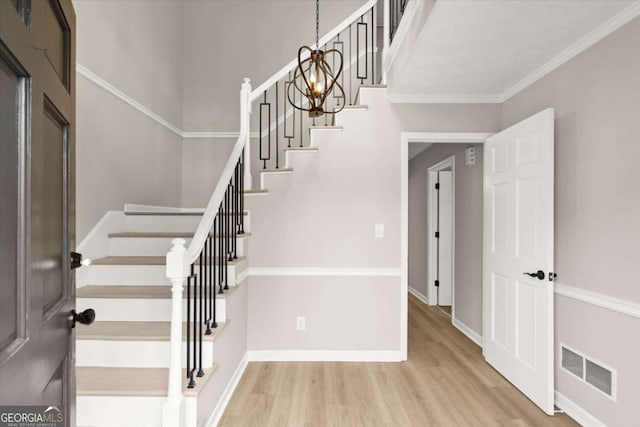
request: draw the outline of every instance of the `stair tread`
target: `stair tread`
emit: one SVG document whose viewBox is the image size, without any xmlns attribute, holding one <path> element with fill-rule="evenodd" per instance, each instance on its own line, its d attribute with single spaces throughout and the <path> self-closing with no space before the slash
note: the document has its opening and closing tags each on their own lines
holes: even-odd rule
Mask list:
<svg viewBox="0 0 640 427">
<path fill-rule="evenodd" d="M 88 285 L 81 288 L 77 289 L 76 298 L 117 298 L 164 299 L 171 299 L 171 285 L 159 286 L 133 286 L 111 285 Z M 233 294 L 240 284 L 235 286 L 231 286 L 221 294 L 216 293 L 216 299 L 224 299 Z M 186 298 L 186 284 L 183 291 L 183 298 Z"/>
<path fill-rule="evenodd" d="M 287 172 L 293 172 L 293 168 L 279 168 L 277 169 L 273 168 L 269 168 L 267 169 L 263 169 L 259 171 L 262 173 L 268 173 Z"/>
<path fill-rule="evenodd" d="M 169 368 L 127 368 L 105 367 L 76 367 L 77 395 L 82 396 L 167 396 Z M 183 391 L 186 396 L 197 396 L 216 371 L 218 365 L 214 364 L 212 368 L 204 369 L 205 375 L 201 378 L 196 378 L 196 387 L 192 389 L 186 388 L 187 383 L 186 378 L 183 382 Z"/>
<path fill-rule="evenodd" d="M 246 195 L 259 194 L 266 194 L 270 191 L 266 189 L 259 189 L 257 190 L 250 190 L 244 191 L 245 196 Z"/>
<path fill-rule="evenodd" d="M 343 130 L 343 126 L 327 125 L 320 125 L 318 126 L 309 126 L 309 130 L 323 130 L 321 129 L 328 130 Z"/>
<path fill-rule="evenodd" d="M 134 237 L 145 238 L 192 238 L 195 232 L 133 232 L 122 232 L 110 233 L 107 237 L 114 238 L 130 238 Z M 237 234 L 237 238 L 242 238 L 249 237 L 251 233 L 246 232 L 242 234 Z M 214 237 L 218 237 L 221 235 L 216 233 Z M 214 234 L 210 233 L 209 235 L 211 236 Z"/>
<path fill-rule="evenodd" d="M 147 265 L 165 265 L 166 260 L 166 256 L 109 256 L 101 258 L 92 261 L 92 265 L 132 265 L 136 266 Z M 228 261 L 228 265 L 236 265 L 247 259 L 244 257 L 236 257 L 238 258 L 232 261 Z M 198 260 L 196 260 L 195 264 L 198 264 Z"/>
<path fill-rule="evenodd" d="M 285 151 L 318 151 L 319 149 L 318 147 L 314 147 L 305 146 L 301 147 L 289 147 L 285 148 Z"/>
<path fill-rule="evenodd" d="M 184 212 L 155 211 L 146 211 L 124 212 L 125 215 L 130 216 L 202 216 L 204 213 L 204 208 L 202 211 Z"/>
<path fill-rule="evenodd" d="M 368 105 L 347 105 L 345 106 L 344 106 L 343 110 L 368 110 Z M 336 106 L 335 108 L 334 106 L 334 111 L 336 111 L 341 107 Z"/>
<path fill-rule="evenodd" d="M 135 341 L 166 341 L 170 340 L 170 336 L 171 322 L 153 322 L 131 321 L 97 321 L 90 325 L 86 325 L 78 324 L 76 331 L 76 338 L 83 340 Z M 229 319 L 225 322 L 218 322 L 218 328 L 211 328 L 212 334 L 203 336 L 203 341 L 214 341 L 217 336 L 225 329 L 229 322 Z M 183 340 L 186 339 L 186 331 L 187 323 L 183 321 Z"/>
</svg>

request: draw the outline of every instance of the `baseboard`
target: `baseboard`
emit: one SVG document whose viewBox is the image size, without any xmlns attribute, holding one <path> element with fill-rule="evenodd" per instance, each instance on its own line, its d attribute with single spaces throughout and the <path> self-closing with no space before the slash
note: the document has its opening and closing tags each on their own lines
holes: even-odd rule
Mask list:
<svg viewBox="0 0 640 427">
<path fill-rule="evenodd" d="M 303 361 L 306 362 L 397 362 L 401 361 L 401 356 L 400 351 L 341 351 L 329 350 L 325 351 L 321 350 L 254 350 L 248 352 L 248 361 L 299 362 Z"/>
<path fill-rule="evenodd" d="M 220 398 L 211 416 L 205 425 L 208 427 L 213 427 L 217 426 L 238 384 L 243 375 L 248 363 L 248 351 L 238 365 Z"/>
<path fill-rule="evenodd" d="M 428 305 L 428 300 L 426 296 L 419 291 L 414 288 L 410 286 L 408 288 L 409 292 L 426 305 Z"/>
<path fill-rule="evenodd" d="M 565 415 L 566 414 L 584 427 L 607 427 L 605 423 L 602 422 L 571 400 L 556 390 L 555 393 L 555 404 L 564 411 Z"/>
<path fill-rule="evenodd" d="M 482 340 L 482 336 L 474 331 L 469 327 L 454 317 L 452 322 L 454 326 L 475 343 L 482 348 L 483 344 Z"/>
</svg>

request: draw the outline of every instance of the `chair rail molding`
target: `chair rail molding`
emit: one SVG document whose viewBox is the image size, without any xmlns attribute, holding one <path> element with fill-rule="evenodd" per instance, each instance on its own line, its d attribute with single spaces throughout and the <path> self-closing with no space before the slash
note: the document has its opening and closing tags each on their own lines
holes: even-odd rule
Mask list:
<svg viewBox="0 0 640 427">
<path fill-rule="evenodd" d="M 171 123 L 126 93 L 87 68 L 80 63 L 76 63 L 76 69 L 77 73 L 123 102 L 127 104 L 145 116 L 172 132 L 186 141 L 191 140 L 212 139 L 216 140 L 237 139 L 241 132 L 227 131 L 186 131 Z M 258 132 L 251 132 L 250 138 L 256 138 L 259 136 Z"/>
<path fill-rule="evenodd" d="M 555 294 L 576 300 L 613 311 L 633 317 L 640 318 L 640 303 L 627 300 L 575 287 L 556 282 L 555 287 Z"/>
<path fill-rule="evenodd" d="M 350 277 L 398 277 L 401 273 L 400 268 L 310 268 L 288 267 L 250 267 L 248 275 L 256 277 L 265 277 L 270 276 L 283 277 L 287 276 L 296 277 Z"/>
</svg>

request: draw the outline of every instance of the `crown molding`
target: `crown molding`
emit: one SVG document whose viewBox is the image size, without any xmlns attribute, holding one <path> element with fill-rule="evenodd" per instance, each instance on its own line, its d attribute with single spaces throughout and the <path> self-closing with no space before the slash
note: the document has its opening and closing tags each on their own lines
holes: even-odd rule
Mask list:
<svg viewBox="0 0 640 427">
<path fill-rule="evenodd" d="M 556 56 L 551 60 L 505 91 L 499 96 L 501 104 L 507 100 L 561 66 L 623 26 L 640 15 L 640 1 L 636 1 L 611 18 Z"/>
<path fill-rule="evenodd" d="M 387 99 L 391 103 L 424 104 L 442 104 L 497 103 L 501 104 L 552 72 L 640 15 L 640 1 L 635 1 L 610 19 L 570 46 L 552 59 L 500 94 L 472 95 L 457 94 L 443 95 L 432 95 L 402 94 L 388 95 Z"/>
</svg>

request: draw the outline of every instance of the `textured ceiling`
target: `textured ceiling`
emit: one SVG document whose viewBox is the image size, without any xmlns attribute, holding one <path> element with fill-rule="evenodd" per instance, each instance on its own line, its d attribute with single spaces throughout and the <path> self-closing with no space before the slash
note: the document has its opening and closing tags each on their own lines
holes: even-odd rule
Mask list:
<svg viewBox="0 0 640 427">
<path fill-rule="evenodd" d="M 432 96 L 436 97 L 457 96 L 500 96 L 516 85 L 539 68 L 606 23 L 635 2 L 631 1 L 601 0 L 438 0 L 431 14 L 420 32 L 404 65 L 395 70 L 389 81 L 389 95 Z"/>
</svg>

